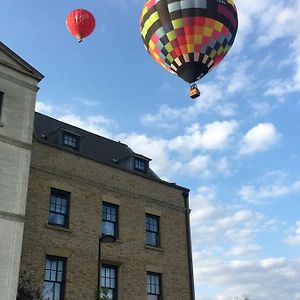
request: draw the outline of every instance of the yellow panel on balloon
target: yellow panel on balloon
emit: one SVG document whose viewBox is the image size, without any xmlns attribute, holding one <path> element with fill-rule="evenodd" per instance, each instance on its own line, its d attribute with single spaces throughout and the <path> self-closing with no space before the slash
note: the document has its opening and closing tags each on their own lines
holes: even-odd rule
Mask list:
<svg viewBox="0 0 300 300">
<path fill-rule="evenodd" d="M 194 36 L 195 38 L 195 43 L 197 44 L 201 44 L 202 42 L 202 38 L 204 38 L 200 35 L 196 35 Z"/>
<path fill-rule="evenodd" d="M 221 32 L 222 28 L 223 28 L 223 24 L 217 21 L 214 23 L 214 29 L 220 32 Z"/>
<path fill-rule="evenodd" d="M 174 29 L 180 28 L 184 26 L 183 19 L 175 19 L 177 20 L 173 20 L 172 23 Z"/>
<path fill-rule="evenodd" d="M 172 47 L 171 43 L 168 43 L 164 46 L 166 50 L 170 53 L 172 50 L 173 52 L 173 45 Z"/>
<path fill-rule="evenodd" d="M 155 43 L 151 40 L 150 39 L 149 46 L 150 49 L 154 49 L 155 47 Z"/>
<path fill-rule="evenodd" d="M 192 42 L 191 44 L 187 44 L 188 53 L 193 53 L 195 50 L 194 44 Z"/>
<path fill-rule="evenodd" d="M 167 37 L 169 41 L 174 41 L 172 40 L 176 39 L 177 36 L 176 35 L 175 31 L 173 30 L 167 33 Z"/>
<path fill-rule="evenodd" d="M 208 27 L 204 27 L 204 35 L 210 37 L 212 36 L 213 29 Z"/>
</svg>

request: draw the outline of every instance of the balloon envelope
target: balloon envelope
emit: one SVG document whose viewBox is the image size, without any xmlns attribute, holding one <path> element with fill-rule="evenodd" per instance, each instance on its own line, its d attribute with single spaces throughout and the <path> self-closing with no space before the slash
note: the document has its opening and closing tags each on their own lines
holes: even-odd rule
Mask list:
<svg viewBox="0 0 300 300">
<path fill-rule="evenodd" d="M 223 59 L 230 49 L 234 41 L 237 31 L 238 24 L 237 13 L 233 0 L 149 0 L 145 3 L 140 20 L 140 28 L 143 41 L 146 48 L 155 61 L 172 73 L 176 74 L 187 82 L 191 83 L 196 81 L 204 76 Z"/>
<path fill-rule="evenodd" d="M 73 35 L 80 41 L 85 37 L 86 37 L 92 33 L 95 27 L 95 19 L 93 15 L 88 11 L 84 9 L 76 9 L 74 10 L 68 14 L 66 21 L 66 25 L 70 33 Z"/>
</svg>

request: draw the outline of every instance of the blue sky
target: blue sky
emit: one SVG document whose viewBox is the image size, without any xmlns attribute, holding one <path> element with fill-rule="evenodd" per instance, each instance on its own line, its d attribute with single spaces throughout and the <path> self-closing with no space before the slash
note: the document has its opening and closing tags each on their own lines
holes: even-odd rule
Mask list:
<svg viewBox="0 0 300 300">
<path fill-rule="evenodd" d="M 197 300 L 221 300 L 242 299 L 245 293 L 252 299 L 300 300 L 300 173 L 299 138 L 300 86 L 300 0 L 236 0 L 239 17 L 239 29 L 234 46 L 223 62 L 198 83 L 203 95 L 195 101 L 188 99 L 188 86 L 181 80 L 158 66 L 145 50 L 139 32 L 139 18 L 144 2 L 135 0 L 73 1 L 2 0 L 0 14 L 1 41 L 45 75 L 37 100 L 38 111 L 94 132 L 126 143 L 135 151 L 152 158 L 151 166 L 162 178 L 190 188 L 194 267 Z M 95 32 L 79 45 L 65 29 L 65 17 L 73 8 L 85 8 L 93 12 L 97 22 Z"/>
</svg>

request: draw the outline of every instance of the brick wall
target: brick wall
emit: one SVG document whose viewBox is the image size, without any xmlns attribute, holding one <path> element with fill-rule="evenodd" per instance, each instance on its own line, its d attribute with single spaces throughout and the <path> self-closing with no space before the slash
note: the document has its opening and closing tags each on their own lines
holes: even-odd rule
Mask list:
<svg viewBox="0 0 300 300">
<path fill-rule="evenodd" d="M 119 266 L 119 278 L 118 282 L 119 300 L 142 300 L 147 298 L 146 277 L 146 271 L 162 273 L 163 300 L 191 300 L 190 290 L 184 201 L 181 188 L 160 183 L 142 177 L 116 168 L 98 163 L 67 151 L 43 144 L 35 140 L 33 144 L 26 217 L 21 265 L 21 270 L 26 272 L 34 285 L 43 289 L 44 263 L 46 255 L 62 256 L 67 258 L 67 266 L 65 299 L 70 300 L 77 299 L 94 300 L 97 288 L 98 252 L 98 244 L 101 222 L 101 209 L 102 201 L 119 204 L 119 238 L 115 243 L 102 244 L 101 261 Z M 50 194 L 51 187 L 71 192 L 69 228 L 64 230 L 47 224 Z M 160 215 L 161 248 L 155 249 L 145 246 L 145 213 Z"/>
</svg>

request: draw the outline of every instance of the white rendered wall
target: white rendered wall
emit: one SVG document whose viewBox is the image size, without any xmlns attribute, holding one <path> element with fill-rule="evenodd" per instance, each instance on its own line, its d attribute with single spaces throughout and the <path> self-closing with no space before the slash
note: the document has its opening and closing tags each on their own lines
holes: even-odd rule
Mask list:
<svg viewBox="0 0 300 300">
<path fill-rule="evenodd" d="M 4 93 L 3 105 L 0 120 L 0 300 L 15 300 L 16 296 L 18 281 L 24 223 L 30 162 L 34 115 L 35 100 L 37 89 L 37 82 L 24 67 L 0 49 L 0 91 Z"/>
</svg>

